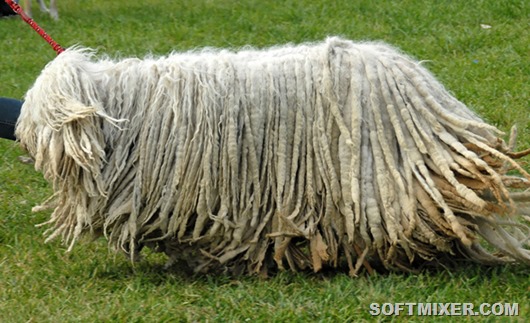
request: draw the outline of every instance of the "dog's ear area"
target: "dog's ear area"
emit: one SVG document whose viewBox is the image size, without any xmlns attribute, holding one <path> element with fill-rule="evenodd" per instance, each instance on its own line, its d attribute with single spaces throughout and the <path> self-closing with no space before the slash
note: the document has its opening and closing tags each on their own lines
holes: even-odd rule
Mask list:
<svg viewBox="0 0 530 323">
<path fill-rule="evenodd" d="M 106 119 L 114 120 L 103 113 L 101 107 L 87 105 L 74 98 L 62 96 L 60 99 L 48 97 L 47 104 L 42 101 L 29 100 L 24 103 L 21 116 L 17 125 L 17 136 L 23 148 L 27 150 L 35 160 L 35 169 L 43 171 L 44 177 L 58 185 L 65 183 L 73 183 L 81 185 L 88 191 L 94 194 L 105 194 L 101 180 L 101 170 L 105 161 L 105 140 L 102 126 Z"/>
<path fill-rule="evenodd" d="M 66 100 L 64 107 L 61 112 L 57 117 L 58 126 L 52 135 L 59 144 L 58 151 L 64 149 L 63 152 L 57 155 L 50 155 L 54 160 L 54 165 L 57 169 L 56 175 L 69 176 L 68 182 L 81 184 L 86 191 L 92 194 L 105 194 L 101 180 L 101 172 L 105 159 L 105 140 L 102 127 L 105 117 L 100 111 L 99 107 L 88 106 L 76 100 Z"/>
<path fill-rule="evenodd" d="M 55 119 L 55 130 L 63 143 L 66 156 L 73 159 L 79 166 L 88 170 L 95 161 L 99 161 L 105 158 L 104 143 L 104 138 L 101 125 L 102 121 L 102 117 L 98 112 L 101 110 L 93 106 L 88 106 L 76 100 L 66 100 L 64 105 Z"/>
</svg>

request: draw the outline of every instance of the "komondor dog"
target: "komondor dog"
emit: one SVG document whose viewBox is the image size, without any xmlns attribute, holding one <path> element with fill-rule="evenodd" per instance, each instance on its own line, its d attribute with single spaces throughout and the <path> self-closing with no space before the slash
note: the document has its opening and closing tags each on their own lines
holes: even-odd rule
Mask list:
<svg viewBox="0 0 530 323">
<path fill-rule="evenodd" d="M 223 270 L 233 273 L 259 273 L 286 268 L 294 270 L 331 268 L 348 269 L 353 276 L 361 269 L 413 270 L 423 265 L 454 259 L 467 259 L 485 264 L 514 262 L 530 264 L 529 232 L 530 196 L 530 175 L 513 159 L 520 156 L 500 138 L 501 132 L 483 121 L 450 94 L 420 64 L 385 44 L 358 43 L 332 37 L 321 43 L 283 46 L 262 50 L 247 49 L 237 52 L 207 49 L 156 57 L 122 59 L 98 58 L 90 49 L 70 48 L 48 64 L 27 94 L 17 126 L 17 138 L 35 159 L 35 165 L 53 185 L 55 194 L 38 209 L 53 208 L 48 239 L 59 237 L 71 247 L 82 236 L 105 236 L 111 247 L 122 250 L 135 260 L 144 245 L 167 254 L 171 262 L 181 262 L 198 272 Z"/>
</svg>

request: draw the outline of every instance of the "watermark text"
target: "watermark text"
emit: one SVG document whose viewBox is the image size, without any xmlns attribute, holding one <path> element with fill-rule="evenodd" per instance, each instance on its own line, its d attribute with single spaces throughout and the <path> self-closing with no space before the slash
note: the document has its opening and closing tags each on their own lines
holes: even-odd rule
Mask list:
<svg viewBox="0 0 530 323">
<path fill-rule="evenodd" d="M 369 307 L 369 313 L 373 316 L 424 316 L 519 316 L 519 303 L 483 303 L 479 304 L 469 303 L 426 303 L 404 302 L 402 303 L 371 303 Z"/>
</svg>

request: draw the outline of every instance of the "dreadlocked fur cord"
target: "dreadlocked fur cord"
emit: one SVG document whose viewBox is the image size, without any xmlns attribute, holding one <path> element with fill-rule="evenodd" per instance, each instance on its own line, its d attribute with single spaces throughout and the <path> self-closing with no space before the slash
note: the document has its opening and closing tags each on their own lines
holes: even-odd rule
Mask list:
<svg viewBox="0 0 530 323">
<path fill-rule="evenodd" d="M 48 64 L 26 96 L 16 133 L 21 143 L 35 158 L 35 165 L 53 185 L 55 194 L 41 207 L 54 209 L 48 224 L 48 239 L 59 237 L 71 247 L 82 236 L 105 236 L 111 247 L 122 250 L 135 259 L 144 245 L 166 253 L 172 262 L 178 261 L 198 272 L 224 270 L 234 273 L 264 273 L 275 268 L 296 270 L 329 268 L 348 269 L 353 276 L 362 268 L 371 271 L 373 267 L 409 271 L 426 264 L 463 258 L 486 264 L 509 262 L 530 263 L 528 216 L 530 212 L 530 176 L 513 158 L 525 153 L 513 153 L 515 134 L 508 145 L 500 138 L 501 132 L 484 122 L 450 94 L 421 65 L 387 45 L 376 43 L 356 43 L 338 38 L 330 38 L 321 43 L 276 47 L 265 50 L 246 49 L 238 52 L 209 49 L 142 59 L 97 58 L 91 50 L 71 47 Z"/>
</svg>

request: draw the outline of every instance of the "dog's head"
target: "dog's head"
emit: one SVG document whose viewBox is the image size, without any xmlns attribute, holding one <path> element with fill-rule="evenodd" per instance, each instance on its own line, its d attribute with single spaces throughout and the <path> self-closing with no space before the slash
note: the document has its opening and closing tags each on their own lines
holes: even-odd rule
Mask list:
<svg viewBox="0 0 530 323">
<path fill-rule="evenodd" d="M 95 193 L 104 194 L 100 173 L 105 157 L 105 140 L 101 125 L 108 117 L 104 111 L 98 93 L 99 76 L 102 69 L 101 65 L 94 64 L 91 58 L 92 52 L 88 50 L 74 48 L 64 52 L 47 65 L 32 87 L 27 93 L 16 128 L 16 135 L 22 146 L 34 157 L 36 169 L 42 171 L 46 179 L 59 185 L 58 181 L 82 184 L 92 188 Z"/>
</svg>

